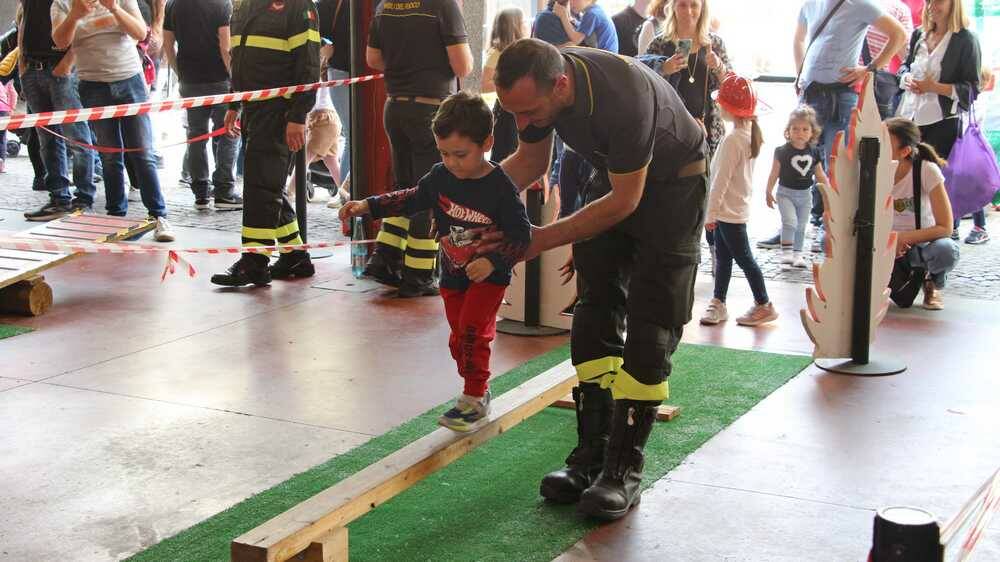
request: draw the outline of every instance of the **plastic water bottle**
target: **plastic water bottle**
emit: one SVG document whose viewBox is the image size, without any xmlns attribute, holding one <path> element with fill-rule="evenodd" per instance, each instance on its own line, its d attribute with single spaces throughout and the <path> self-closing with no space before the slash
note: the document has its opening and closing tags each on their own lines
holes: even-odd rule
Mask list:
<svg viewBox="0 0 1000 562">
<path fill-rule="evenodd" d="M 367 258 L 367 248 L 365 244 L 356 243 L 365 239 L 363 217 L 355 217 L 351 220 L 353 221 L 351 237 L 352 241 L 351 250 L 351 261 L 352 273 L 355 278 L 362 278 L 365 269 Z"/>
</svg>

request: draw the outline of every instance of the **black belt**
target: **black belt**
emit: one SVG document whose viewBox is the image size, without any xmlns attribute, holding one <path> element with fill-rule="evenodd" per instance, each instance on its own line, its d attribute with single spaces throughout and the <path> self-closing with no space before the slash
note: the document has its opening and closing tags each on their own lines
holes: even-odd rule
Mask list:
<svg viewBox="0 0 1000 562">
<path fill-rule="evenodd" d="M 33 70 L 38 71 L 53 68 L 58 65 L 58 61 L 54 62 L 50 62 L 24 57 L 24 63 L 26 70 Z"/>
</svg>

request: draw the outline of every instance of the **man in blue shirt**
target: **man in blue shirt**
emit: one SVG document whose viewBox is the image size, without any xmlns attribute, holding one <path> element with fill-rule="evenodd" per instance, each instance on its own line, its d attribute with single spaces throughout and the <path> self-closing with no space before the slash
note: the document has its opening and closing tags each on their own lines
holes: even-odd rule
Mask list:
<svg viewBox="0 0 1000 562">
<path fill-rule="evenodd" d="M 553 7 L 553 13 L 558 16 L 565 32 L 569 39 L 569 45 L 579 45 L 590 36 L 595 36 L 596 48 L 614 53 L 618 53 L 619 46 L 617 33 L 613 23 L 601 7 L 596 4 L 596 0 L 570 0 L 569 5 L 557 3 Z M 579 14 L 579 22 L 575 26 L 572 18 L 571 9 L 573 13 Z"/>
</svg>

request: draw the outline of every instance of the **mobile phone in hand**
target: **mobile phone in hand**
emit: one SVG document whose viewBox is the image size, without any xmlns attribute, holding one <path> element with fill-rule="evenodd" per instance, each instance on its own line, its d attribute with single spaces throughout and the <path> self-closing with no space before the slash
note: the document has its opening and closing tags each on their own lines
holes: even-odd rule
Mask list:
<svg viewBox="0 0 1000 562">
<path fill-rule="evenodd" d="M 679 39 L 677 42 L 677 46 L 676 53 L 681 55 L 685 57 L 689 56 L 692 48 L 692 39 Z"/>
</svg>

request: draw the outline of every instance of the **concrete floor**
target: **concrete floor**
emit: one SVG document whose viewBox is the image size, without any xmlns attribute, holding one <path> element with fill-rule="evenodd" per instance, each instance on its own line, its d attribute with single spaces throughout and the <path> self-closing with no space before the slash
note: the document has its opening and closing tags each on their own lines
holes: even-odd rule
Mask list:
<svg viewBox="0 0 1000 562">
<path fill-rule="evenodd" d="M 80 258 L 48 273 L 57 301 L 51 313 L 36 319 L 0 317 L 0 321 L 34 327 L 38 330 L 0 343 L 0 434 L 0 560 L 113 560 L 122 558 L 362 442 L 455 395 L 457 383 L 445 345 L 447 330 L 438 299 L 385 300 L 383 291 L 360 293 L 311 288 L 349 274 L 345 251 L 317 262 L 319 273 L 312 282 L 278 283 L 255 292 L 212 289 L 208 276 L 228 265 L 229 257 L 195 256 L 198 278 L 175 277 L 160 285 L 161 258 L 149 256 Z M 641 507 L 622 522 L 601 528 L 567 552 L 560 560 L 790 561 L 863 560 L 869 545 L 873 508 L 898 504 L 919 505 L 947 519 L 1000 463 L 1000 445 L 989 428 L 999 425 L 991 344 L 1000 341 L 1000 303 L 949 298 L 945 312 L 894 311 L 880 330 L 876 349 L 906 361 L 911 370 L 893 378 L 863 379 L 828 375 L 812 369 L 794 379 L 696 452 L 646 494 Z M 689 325 L 685 341 L 804 354 L 812 349 L 797 320 L 803 285 L 768 283 L 782 317 L 776 325 L 753 330 L 729 324 L 711 328 Z M 563 342 L 564 338 L 524 339 L 500 335 L 495 347 L 495 371 L 499 373 Z M 181 246 L 233 244 L 233 236 L 212 230 L 179 229 Z M 1000 523 L 995 523 L 980 549 L 978 560 L 1000 560 Z M 739 312 L 751 302 L 743 280 L 734 279 L 729 306 Z M 0 211 L 0 231 L 24 226 L 16 213 Z M 699 281 L 696 316 L 710 295 L 708 278 Z"/>
</svg>

